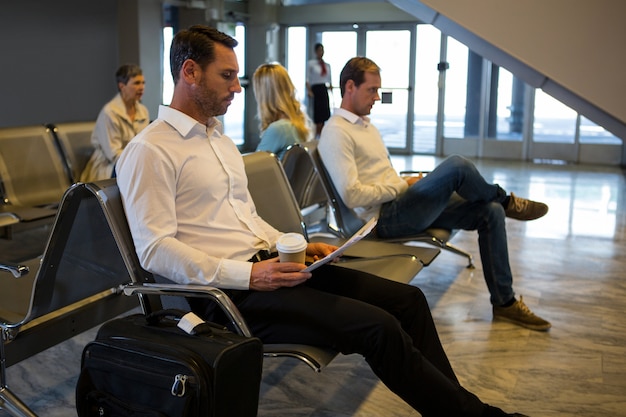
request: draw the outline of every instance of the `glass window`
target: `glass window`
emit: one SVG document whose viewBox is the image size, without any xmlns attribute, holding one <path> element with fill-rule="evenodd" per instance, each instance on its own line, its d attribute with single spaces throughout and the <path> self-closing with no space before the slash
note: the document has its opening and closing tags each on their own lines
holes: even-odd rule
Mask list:
<svg viewBox="0 0 626 417">
<path fill-rule="evenodd" d="M 465 127 L 466 100 L 468 65 L 468 48 L 453 38 L 448 37 L 447 48 L 447 57 L 446 59 L 449 64 L 449 68 L 446 72 L 445 87 L 444 136 L 448 138 L 463 138 Z"/>
<path fill-rule="evenodd" d="M 416 49 L 416 65 L 415 84 L 414 107 L 415 111 L 414 120 L 414 132 L 413 149 L 414 153 L 431 154 L 436 152 L 436 131 L 438 100 L 438 84 L 439 72 L 436 67 L 440 60 L 440 54 L 441 32 L 433 26 L 423 24 L 417 26 Z"/>
<path fill-rule="evenodd" d="M 407 30 L 371 30 L 366 32 L 366 56 L 378 64 L 381 68 L 382 87 L 380 93 L 382 99 L 372 109 L 371 115 L 372 123 L 378 128 L 387 147 L 406 149 L 407 113 L 409 77 L 409 62 L 410 56 L 408 52 L 410 48 L 411 32 Z"/>
<path fill-rule="evenodd" d="M 575 140 L 575 133 L 577 113 L 567 106 L 537 88 L 535 96 L 535 110 L 534 115 L 533 138 L 534 142 L 545 142 L 569 144 L 573 144 Z"/>
<path fill-rule="evenodd" d="M 169 105 L 171 101 L 173 93 L 173 86 L 174 88 L 173 79 L 171 74 L 169 54 L 173 36 L 173 27 L 163 27 L 163 60 L 162 64 L 163 72 L 162 104 Z"/>
<path fill-rule="evenodd" d="M 622 144 L 622 140 L 600 126 L 581 115 L 580 122 L 580 143 L 597 144 L 614 144 L 618 145 Z"/>
<path fill-rule="evenodd" d="M 383 88 L 394 89 L 399 88 L 406 89 L 409 81 L 409 63 L 410 31 L 406 30 L 368 30 L 366 33 L 366 56 L 378 64 L 381 68 L 381 73 Z"/>
<path fill-rule="evenodd" d="M 523 115 L 523 96 L 524 83 L 514 78 L 511 72 L 503 68 L 498 68 L 497 101 L 496 114 L 497 112 L 496 129 L 496 135 L 499 140 L 522 140 Z"/>
<path fill-rule="evenodd" d="M 244 117 L 246 90 L 244 87 L 241 93 L 237 94 L 229 107 L 227 112 L 222 119 L 224 126 L 224 133 L 232 139 L 235 144 L 239 146 L 244 144 Z M 245 52 L 246 48 L 245 41 L 245 26 L 238 24 L 235 27 L 227 31 L 222 28 L 219 29 L 232 36 L 239 42 L 235 49 L 237 56 L 239 68 L 239 78 L 243 77 L 245 69 Z"/>
<path fill-rule="evenodd" d="M 307 50 L 301 46 L 307 44 L 307 31 L 305 27 L 289 27 L 287 30 L 287 48 L 286 67 L 292 80 L 296 89 L 296 96 L 299 101 L 304 104 L 306 97 L 306 68 Z"/>
</svg>

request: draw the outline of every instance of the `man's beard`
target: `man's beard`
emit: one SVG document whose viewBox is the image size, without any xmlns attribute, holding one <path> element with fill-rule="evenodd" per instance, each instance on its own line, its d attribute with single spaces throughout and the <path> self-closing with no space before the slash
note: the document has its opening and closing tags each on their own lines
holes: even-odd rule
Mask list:
<svg viewBox="0 0 626 417">
<path fill-rule="evenodd" d="M 223 100 L 220 100 L 216 92 L 208 87 L 203 79 L 198 83 L 197 87 L 194 91 L 193 98 L 197 106 L 201 109 L 203 114 L 208 118 L 222 115 L 226 113 L 228 107 Z"/>
</svg>

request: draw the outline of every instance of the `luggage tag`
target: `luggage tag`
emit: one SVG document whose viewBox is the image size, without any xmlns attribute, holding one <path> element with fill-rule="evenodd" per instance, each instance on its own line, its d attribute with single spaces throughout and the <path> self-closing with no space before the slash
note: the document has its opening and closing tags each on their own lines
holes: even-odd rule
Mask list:
<svg viewBox="0 0 626 417">
<path fill-rule="evenodd" d="M 178 327 L 187 333 L 191 335 L 196 334 L 195 328 L 206 322 L 192 312 L 189 312 L 182 317 L 177 324 L 177 328 Z"/>
<path fill-rule="evenodd" d="M 217 329 L 224 330 L 227 328 L 215 324 L 210 322 L 206 322 L 194 313 L 193 312 L 189 312 L 182 317 L 177 324 L 177 327 L 181 329 L 187 333 L 191 335 L 209 334 L 213 333 L 213 329 Z"/>
</svg>

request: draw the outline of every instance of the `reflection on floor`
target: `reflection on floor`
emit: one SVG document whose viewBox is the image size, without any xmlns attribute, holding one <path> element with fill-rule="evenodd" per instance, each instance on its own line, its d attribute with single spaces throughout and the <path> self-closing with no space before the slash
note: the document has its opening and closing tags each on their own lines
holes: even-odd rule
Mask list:
<svg viewBox="0 0 626 417">
<path fill-rule="evenodd" d="M 535 165 L 511 162 L 478 161 L 477 165 L 488 180 L 497 182 L 509 191 L 548 203 L 551 211 L 542 219 L 527 224 L 508 220 L 509 248 L 516 291 L 534 311 L 552 322 L 553 328 L 547 333 L 535 332 L 501 322 L 492 322 L 488 295 L 482 276 L 475 232 L 460 232 L 453 242 L 471 250 L 477 260 L 477 269 L 467 270 L 463 259 L 446 252 L 416 277 L 413 284 L 422 288 L 428 297 L 444 345 L 462 383 L 486 402 L 533 416 L 626 416 L 626 322 L 623 318 L 626 298 L 625 269 L 626 198 L 624 173 L 618 168 L 560 165 Z M 322 417 L 419 416 L 380 383 L 360 357 L 353 355 L 338 358 L 319 375 L 294 360 L 268 359 L 265 364 L 259 411 L 259 417 L 311 416 Z M 72 416 L 75 384 L 83 345 L 93 337 L 93 330 L 8 369 L 11 388 L 42 416 Z M 397 169 L 431 169 L 436 162 L 431 158 L 393 158 Z"/>
</svg>

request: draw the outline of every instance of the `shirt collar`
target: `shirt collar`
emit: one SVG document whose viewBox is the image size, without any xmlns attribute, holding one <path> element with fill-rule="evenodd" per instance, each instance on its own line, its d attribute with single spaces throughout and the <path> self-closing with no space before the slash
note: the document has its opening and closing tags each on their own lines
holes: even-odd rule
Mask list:
<svg viewBox="0 0 626 417">
<path fill-rule="evenodd" d="M 199 129 L 209 136 L 212 136 L 213 131 L 217 131 L 221 134 L 223 130 L 221 122 L 215 117 L 209 118 L 209 125 L 206 126 L 184 113 L 165 105 L 159 105 L 158 118 L 162 119 L 172 126 L 176 130 L 177 130 L 182 137 L 186 137 L 195 129 Z"/>
<path fill-rule="evenodd" d="M 334 115 L 342 117 L 352 124 L 360 124 L 366 126 L 370 124 L 370 119 L 366 116 L 359 116 L 343 108 L 335 108 Z"/>
</svg>

